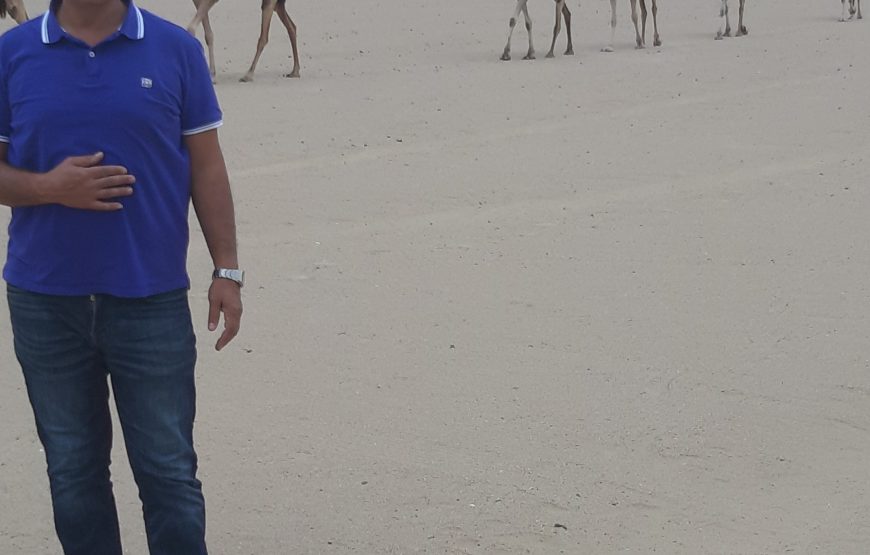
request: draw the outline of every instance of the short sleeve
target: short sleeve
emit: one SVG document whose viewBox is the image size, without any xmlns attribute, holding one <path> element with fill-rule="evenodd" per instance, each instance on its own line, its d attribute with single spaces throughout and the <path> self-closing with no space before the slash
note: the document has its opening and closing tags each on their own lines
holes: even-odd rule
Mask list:
<svg viewBox="0 0 870 555">
<path fill-rule="evenodd" d="M 182 134 L 186 136 L 200 133 L 218 128 L 222 125 L 222 114 L 202 48 L 199 42 L 191 37 L 185 43 L 185 54 L 182 108 L 181 116 Z"/>
<path fill-rule="evenodd" d="M 0 142 L 6 143 L 10 143 L 11 127 L 11 112 L 8 89 L 8 83 L 7 66 L 3 54 L 3 41 L 0 39 Z"/>
</svg>

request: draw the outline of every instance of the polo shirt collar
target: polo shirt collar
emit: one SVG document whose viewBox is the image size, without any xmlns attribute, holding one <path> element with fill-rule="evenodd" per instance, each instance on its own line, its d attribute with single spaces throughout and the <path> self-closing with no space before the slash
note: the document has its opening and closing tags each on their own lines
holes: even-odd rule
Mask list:
<svg viewBox="0 0 870 555">
<path fill-rule="evenodd" d="M 140 40 L 144 38 L 145 32 L 144 20 L 141 12 L 132 0 L 125 1 L 128 5 L 127 13 L 123 22 L 119 30 L 120 34 L 125 36 L 132 40 Z M 42 18 L 41 27 L 41 36 L 43 44 L 52 44 L 57 42 L 64 37 L 65 33 L 58 21 L 55 13 L 61 2 L 57 0 L 52 0 L 49 10 L 46 11 Z"/>
</svg>

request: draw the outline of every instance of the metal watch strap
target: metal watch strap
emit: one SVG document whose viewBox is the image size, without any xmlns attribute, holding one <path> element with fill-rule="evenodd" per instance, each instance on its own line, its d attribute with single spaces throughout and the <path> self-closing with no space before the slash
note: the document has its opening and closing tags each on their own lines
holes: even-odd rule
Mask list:
<svg viewBox="0 0 870 555">
<path fill-rule="evenodd" d="M 244 285 L 244 271 L 239 269 L 216 268 L 213 273 L 213 279 L 225 279 L 233 281 L 241 287 Z"/>
</svg>

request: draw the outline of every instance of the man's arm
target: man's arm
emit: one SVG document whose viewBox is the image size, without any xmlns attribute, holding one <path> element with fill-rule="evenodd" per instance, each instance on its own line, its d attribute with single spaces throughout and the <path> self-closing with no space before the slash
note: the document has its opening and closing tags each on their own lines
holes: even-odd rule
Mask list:
<svg viewBox="0 0 870 555">
<path fill-rule="evenodd" d="M 43 174 L 24 171 L 10 166 L 7 162 L 8 143 L 0 142 L 0 204 L 13 207 L 31 206 L 46 204 L 60 204 L 75 208 L 102 211 L 111 211 L 123 209 L 122 204 L 109 200 L 132 195 L 135 178 L 127 173 L 126 169 L 120 166 L 103 166 L 99 165 L 103 158 L 103 153 L 68 158 L 51 171 Z"/>
<path fill-rule="evenodd" d="M 190 155 L 192 178 L 191 191 L 192 201 L 214 264 L 216 268 L 238 268 L 237 244 L 233 201 L 227 172 L 216 129 L 184 137 Z M 231 280 L 214 279 L 209 290 L 209 305 L 208 326 L 211 331 L 216 330 L 221 311 L 224 316 L 224 330 L 214 347 L 219 351 L 234 338 L 239 331 L 242 309 L 240 286 Z"/>
</svg>

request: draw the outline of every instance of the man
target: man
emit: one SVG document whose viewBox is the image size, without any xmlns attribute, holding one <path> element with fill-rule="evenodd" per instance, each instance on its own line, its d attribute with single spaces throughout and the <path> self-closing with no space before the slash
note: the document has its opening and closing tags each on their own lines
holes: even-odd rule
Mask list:
<svg viewBox="0 0 870 555">
<path fill-rule="evenodd" d="M 237 334 L 242 310 L 233 206 L 227 174 L 216 131 L 222 119 L 200 45 L 182 29 L 137 8 L 132 0 L 53 0 L 47 14 L 10 31 L 0 39 L 0 203 L 12 207 L 7 261 L 4 269 L 15 347 L 46 456 L 57 533 L 66 555 L 120 555 L 122 551 L 109 470 L 112 437 L 108 385 L 112 387 L 130 461 L 142 502 L 151 555 L 195 555 L 206 554 L 204 504 L 193 445 L 195 344 L 187 298 L 188 211 L 191 199 L 216 268 L 209 294 L 208 329 L 215 331 L 222 312 L 225 326 L 215 347 L 220 350 Z"/>
</svg>

